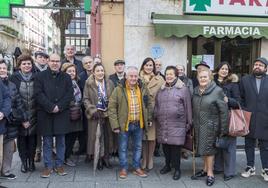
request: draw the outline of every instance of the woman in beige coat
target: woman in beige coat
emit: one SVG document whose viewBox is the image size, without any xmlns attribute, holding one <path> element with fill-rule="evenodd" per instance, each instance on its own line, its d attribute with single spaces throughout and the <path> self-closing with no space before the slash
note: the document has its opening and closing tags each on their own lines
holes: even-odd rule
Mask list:
<svg viewBox="0 0 268 188">
<path fill-rule="evenodd" d="M 109 161 L 109 155 L 112 151 L 113 148 L 112 143 L 112 131 L 109 123 L 107 110 L 108 106 L 108 100 L 113 89 L 113 85 L 111 81 L 105 79 L 105 72 L 104 68 L 102 64 L 99 63 L 94 65 L 93 70 L 93 74 L 87 79 L 84 90 L 84 98 L 83 100 L 85 108 L 85 112 L 88 120 L 88 136 L 87 151 L 87 155 L 92 158 L 94 154 L 96 137 L 96 132 L 98 123 L 102 124 L 101 125 L 101 133 L 100 140 L 101 148 L 104 148 L 104 154 L 101 153 L 97 168 L 102 171 L 104 165 L 106 168 L 111 168 Z"/>
<path fill-rule="evenodd" d="M 164 79 L 160 75 L 156 75 L 156 69 L 154 60 L 152 58 L 148 57 L 143 62 L 140 71 L 140 77 L 143 82 L 147 87 L 149 91 L 150 96 L 152 100 L 152 108 L 154 108 L 155 102 L 155 97 L 157 93 L 161 86 L 165 83 Z M 153 155 L 155 147 L 156 141 L 156 122 L 153 122 L 152 126 L 149 126 L 145 131 L 143 140 L 142 155 L 143 156 L 142 161 L 142 168 L 144 169 L 146 168 L 150 170 L 153 168 Z"/>
</svg>

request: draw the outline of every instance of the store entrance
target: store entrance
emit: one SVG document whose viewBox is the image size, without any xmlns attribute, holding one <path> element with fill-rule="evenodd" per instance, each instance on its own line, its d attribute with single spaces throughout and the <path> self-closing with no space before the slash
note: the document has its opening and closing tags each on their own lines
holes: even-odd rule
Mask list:
<svg viewBox="0 0 268 188">
<path fill-rule="evenodd" d="M 251 72 L 253 60 L 257 58 L 260 54 L 260 40 L 256 39 L 248 38 L 244 39 L 240 37 L 237 37 L 233 39 L 226 37 L 221 39 L 215 38 L 209 38 L 199 37 L 195 38 L 188 38 L 188 73 L 191 77 L 195 77 L 195 70 L 194 66 L 202 60 L 207 62 L 210 66 L 213 71 L 221 61 L 226 61 L 232 66 L 233 72 L 237 74 L 240 77 Z"/>
</svg>

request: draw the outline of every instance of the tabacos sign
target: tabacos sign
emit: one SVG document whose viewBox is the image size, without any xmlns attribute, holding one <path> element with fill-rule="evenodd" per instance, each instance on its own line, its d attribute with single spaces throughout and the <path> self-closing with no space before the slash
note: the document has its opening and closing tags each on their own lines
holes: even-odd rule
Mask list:
<svg viewBox="0 0 268 188">
<path fill-rule="evenodd" d="M 268 0 L 184 0 L 184 11 L 185 13 L 196 14 L 210 14 L 229 15 L 236 15 L 249 16 L 268 17 Z"/>
</svg>

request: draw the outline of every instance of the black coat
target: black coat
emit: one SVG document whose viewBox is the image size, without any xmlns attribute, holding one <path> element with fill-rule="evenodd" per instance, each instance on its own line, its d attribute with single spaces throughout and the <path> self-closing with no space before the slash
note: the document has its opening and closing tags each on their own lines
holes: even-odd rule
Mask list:
<svg viewBox="0 0 268 188">
<path fill-rule="evenodd" d="M 4 136 L 4 142 L 15 139 L 16 138 L 18 134 L 18 129 L 20 125 L 21 127 L 22 122 L 26 121 L 27 119 L 27 115 L 24 104 L 20 95 L 16 87 L 16 85 L 7 79 L 3 80 L 3 82 L 9 90 L 11 98 L 11 107 L 12 111 L 9 117 L 8 118 L 8 122 L 6 126 L 6 132 Z"/>
<path fill-rule="evenodd" d="M 238 103 L 242 102 L 241 101 L 239 86 L 238 81 L 239 79 L 237 75 L 235 74 L 231 74 L 224 82 L 220 83 L 218 80 L 218 79 L 217 75 L 214 76 L 214 80 L 217 85 L 223 89 L 224 93 L 228 98 L 228 107 L 231 108 L 235 109 L 239 107 Z"/>
<path fill-rule="evenodd" d="M 203 156 L 206 155 L 214 155 L 217 151 L 215 146 L 215 142 L 217 137 L 222 135 L 226 135 L 228 132 L 228 107 L 224 100 L 224 94 L 223 90 L 219 87 L 213 81 L 206 89 L 203 94 L 199 94 L 199 87 L 195 87 L 193 95 L 193 121 L 195 132 L 195 138 L 197 150 L 197 153 Z"/>
<path fill-rule="evenodd" d="M 71 124 L 70 123 L 69 110 L 70 104 L 73 99 L 73 91 L 72 82 L 70 76 L 64 72 L 54 73 L 48 68 L 48 70 L 39 73 L 36 77 L 34 87 L 34 91 L 38 107 L 37 117 L 38 123 L 38 131 L 42 136 L 46 136 L 64 134 L 70 132 L 70 128 Z M 54 113 L 52 112 L 56 104 L 59 108 L 59 113 Z"/>
<path fill-rule="evenodd" d="M 242 105 L 244 108 L 252 113 L 250 124 L 250 133 L 246 137 L 268 140 L 268 76 L 266 75 L 263 76 L 261 82 L 259 94 L 257 91 L 256 80 L 254 76 L 252 75 L 246 75 L 241 79 L 240 86 L 240 91 L 241 95 Z"/>
<path fill-rule="evenodd" d="M 120 82 L 120 81 L 116 73 L 115 73 L 111 75 L 110 74 L 109 78 L 113 83 L 114 87 L 116 87 Z M 124 76 L 125 78 L 125 75 Z"/>
<path fill-rule="evenodd" d="M 19 71 L 15 73 L 10 77 L 10 81 L 14 83 L 15 84 L 20 96 L 21 96 L 23 104 L 24 111 L 26 112 L 26 119 L 24 116 L 24 121 L 26 122 L 27 120 L 30 124 L 30 125 L 26 130 L 22 125 L 20 126 L 19 127 L 19 135 L 25 136 L 34 135 L 36 134 L 36 126 L 37 121 L 36 110 L 36 100 L 35 100 L 33 88 L 35 76 L 34 73 L 31 77 L 30 80 L 26 81 L 21 75 Z"/>
<path fill-rule="evenodd" d="M 79 89 L 80 87 L 82 94 L 85 86 L 85 85 L 87 78 L 88 80 L 89 75 L 88 75 L 86 70 L 85 70 L 81 72 L 78 77 L 79 77 L 78 83 L 79 87 Z"/>
</svg>

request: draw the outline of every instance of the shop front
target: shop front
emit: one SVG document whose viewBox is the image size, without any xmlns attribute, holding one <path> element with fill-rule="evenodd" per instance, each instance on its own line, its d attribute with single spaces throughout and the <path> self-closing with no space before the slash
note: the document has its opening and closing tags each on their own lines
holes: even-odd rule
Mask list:
<svg viewBox="0 0 268 188">
<path fill-rule="evenodd" d="M 245 4 L 245 6 L 237 1 L 233 4 L 227 1 L 206 1 L 211 3 L 203 6 L 193 4 L 193 1 L 189 0 L 184 0 L 184 15 L 178 15 L 162 14 L 152 13 L 151 16 L 156 36 L 167 38 L 182 38 L 187 37 L 187 67 L 188 75 L 192 76 L 195 71 L 194 66 L 202 60 L 207 62 L 213 70 L 220 62 L 225 61 L 229 62 L 233 68 L 233 71 L 240 76 L 251 72 L 253 60 L 261 55 L 262 45 L 262 41 L 268 38 L 268 16 L 265 11 L 266 7 L 261 8 L 258 6 L 260 12 L 253 11 L 255 3 L 254 5 Z M 226 4 L 220 4 L 220 2 L 224 2 Z"/>
</svg>

